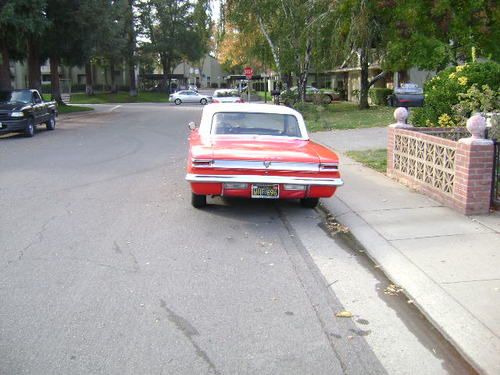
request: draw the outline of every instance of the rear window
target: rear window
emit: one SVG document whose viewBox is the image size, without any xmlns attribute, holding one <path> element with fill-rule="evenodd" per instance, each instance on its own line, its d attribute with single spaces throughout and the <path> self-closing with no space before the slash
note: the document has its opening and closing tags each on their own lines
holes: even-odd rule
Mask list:
<svg viewBox="0 0 500 375">
<path fill-rule="evenodd" d="M 211 131 L 212 134 L 238 135 L 265 135 L 276 136 L 301 137 L 300 128 L 296 117 L 292 115 L 279 114 L 261 113 L 231 112 L 218 112 L 213 117 Z"/>
<path fill-rule="evenodd" d="M 222 91 L 220 92 L 215 92 L 214 97 L 239 97 L 239 96 L 238 92 L 230 91 Z"/>
</svg>

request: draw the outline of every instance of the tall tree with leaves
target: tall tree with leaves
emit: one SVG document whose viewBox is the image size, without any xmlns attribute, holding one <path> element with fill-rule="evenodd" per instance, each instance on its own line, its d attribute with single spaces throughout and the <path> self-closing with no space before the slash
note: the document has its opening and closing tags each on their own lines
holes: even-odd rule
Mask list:
<svg viewBox="0 0 500 375">
<path fill-rule="evenodd" d="M 385 63 L 395 70 L 402 70 L 414 66 L 428 70 L 441 70 L 450 64 L 455 65 L 472 60 L 475 51 L 476 55 L 500 61 L 500 7 L 497 0 L 409 0 L 402 2 L 386 0 L 384 5 L 392 8 L 393 22 L 389 23 L 391 37 L 388 42 Z"/>
<path fill-rule="evenodd" d="M 201 76 L 203 74 L 203 68 L 206 56 L 210 49 L 210 45 L 212 34 L 213 23 L 212 22 L 212 14 L 210 4 L 210 0 L 198 0 L 195 6 L 194 5 L 193 16 L 194 30 L 196 34 L 199 41 L 201 58 L 197 61 L 195 63 L 198 67 Z"/>
<path fill-rule="evenodd" d="M 124 22 L 125 30 L 127 36 L 126 53 L 126 58 L 130 85 L 129 88 L 129 95 L 133 97 L 137 95 L 137 87 L 135 71 L 136 61 L 136 29 L 134 11 L 134 0 L 128 0 L 128 6 L 125 13 L 125 18 Z"/>
<path fill-rule="evenodd" d="M 367 0 L 338 0 L 335 10 L 329 18 L 325 30 L 330 30 L 330 50 L 336 51 L 344 61 L 354 61 L 354 65 L 360 64 L 360 79 L 359 106 L 361 110 L 369 107 L 368 100 L 369 88 L 386 75 L 386 70 L 369 80 L 369 68 L 371 63 L 378 59 L 382 59 L 389 33 L 387 32 L 392 16 L 391 9 L 386 0 L 371 1 Z"/>
<path fill-rule="evenodd" d="M 282 0 L 278 4 L 272 0 L 229 0 L 228 5 L 228 18 L 239 28 L 238 32 L 253 33 L 257 29 L 262 35 L 267 43 L 274 62 L 274 66 L 278 73 L 280 81 L 284 79 L 289 86 L 291 82 L 285 77 L 291 77 L 291 72 L 295 75 L 300 99 L 305 100 L 305 89 L 311 63 L 313 41 L 323 18 L 330 12 L 334 5 L 330 2 L 321 0 L 315 1 L 289 0 Z"/>
<path fill-rule="evenodd" d="M 79 44 L 81 37 L 77 25 L 79 21 L 77 17 L 79 6 L 79 1 L 75 0 L 47 0 L 46 14 L 49 24 L 44 33 L 42 47 L 44 55 L 49 56 L 51 75 L 51 85 L 52 99 L 62 104 L 59 74 L 59 69 L 60 65 L 63 61 L 70 65 L 81 63 L 82 55 L 80 51 Z"/>
<path fill-rule="evenodd" d="M 124 2 L 127 0 L 87 0 L 80 3 L 78 14 L 79 20 L 77 26 L 83 38 L 80 42 L 80 47 L 83 55 L 86 75 L 86 91 L 87 95 L 93 95 L 93 65 L 99 61 L 103 67 L 113 70 L 112 65 L 115 60 L 122 56 L 126 40 L 124 36 Z"/>
<path fill-rule="evenodd" d="M 14 53 L 16 58 L 27 57 L 28 65 L 28 80 L 31 88 L 41 89 L 41 76 L 40 67 L 41 63 L 40 52 L 40 39 L 48 23 L 45 13 L 46 4 L 46 0 L 10 0 L 2 5 L 0 12 L 0 47 L 2 54 L 2 59 L 0 69 L 0 79 L 2 86 L 10 86 L 10 75 L 9 68 L 10 54 Z"/>
<path fill-rule="evenodd" d="M 140 19 L 143 35 L 147 40 L 142 47 L 146 53 L 156 53 L 163 70 L 163 79 L 161 83 L 162 87 L 166 89 L 170 87 L 170 75 L 174 67 L 183 60 L 195 61 L 201 58 L 203 50 L 202 41 L 196 31 L 193 16 L 193 7 L 190 1 L 186 0 L 146 0 L 137 5 L 140 12 Z"/>
</svg>

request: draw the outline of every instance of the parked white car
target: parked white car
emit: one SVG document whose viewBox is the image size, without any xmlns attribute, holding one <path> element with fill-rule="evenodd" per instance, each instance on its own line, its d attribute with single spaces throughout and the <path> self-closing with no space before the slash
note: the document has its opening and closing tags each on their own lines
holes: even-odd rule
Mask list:
<svg viewBox="0 0 500 375">
<path fill-rule="evenodd" d="M 201 94 L 191 90 L 183 90 L 170 95 L 169 101 L 179 105 L 184 102 L 185 103 L 199 103 L 205 105 L 211 102 L 212 98 L 209 96 Z"/>
<path fill-rule="evenodd" d="M 220 90 L 215 90 L 213 95 L 212 102 L 215 103 L 243 103 L 244 101 L 240 96 L 238 92 L 239 91 L 228 89 L 218 89 Z"/>
</svg>

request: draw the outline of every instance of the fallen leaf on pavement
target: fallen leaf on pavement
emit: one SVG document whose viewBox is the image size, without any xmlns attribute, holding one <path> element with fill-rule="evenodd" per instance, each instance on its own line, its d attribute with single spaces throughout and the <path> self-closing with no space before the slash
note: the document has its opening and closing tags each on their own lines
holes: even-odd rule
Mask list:
<svg viewBox="0 0 500 375">
<path fill-rule="evenodd" d="M 391 284 L 384 290 L 384 294 L 389 295 L 396 295 L 402 291 L 404 290 L 400 287 L 396 285 L 392 284 Z"/>
<path fill-rule="evenodd" d="M 353 316 L 351 312 L 347 311 L 342 311 L 335 314 L 336 317 L 349 318 Z"/>
</svg>

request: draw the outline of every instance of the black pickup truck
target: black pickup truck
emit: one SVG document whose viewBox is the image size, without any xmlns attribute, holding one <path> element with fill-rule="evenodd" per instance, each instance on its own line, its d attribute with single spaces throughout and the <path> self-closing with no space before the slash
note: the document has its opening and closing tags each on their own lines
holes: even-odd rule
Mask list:
<svg viewBox="0 0 500 375">
<path fill-rule="evenodd" d="M 0 133 L 17 132 L 21 132 L 28 137 L 33 137 L 36 131 L 36 126 L 45 123 L 47 130 L 54 130 L 56 125 L 56 118 L 58 114 L 56 102 L 44 102 L 37 90 L 31 89 L 20 89 L 22 90 L 0 91 Z"/>
</svg>

